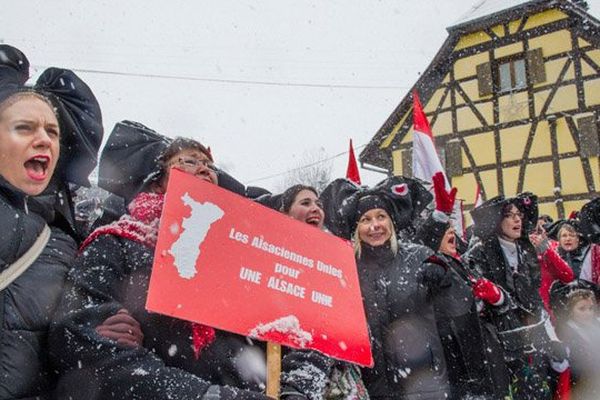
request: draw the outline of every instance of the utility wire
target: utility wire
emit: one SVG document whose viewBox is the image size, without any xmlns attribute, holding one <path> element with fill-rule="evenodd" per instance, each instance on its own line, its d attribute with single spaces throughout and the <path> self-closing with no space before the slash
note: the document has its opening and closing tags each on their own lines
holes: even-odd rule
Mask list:
<svg viewBox="0 0 600 400">
<path fill-rule="evenodd" d="M 264 81 L 256 80 L 228 79 L 208 78 L 189 76 L 138 73 L 117 71 L 89 69 L 82 69 L 72 68 L 71 70 L 76 72 L 98 74 L 138 77 L 147 78 L 168 79 L 188 81 L 197 81 L 230 84 L 261 85 L 266 86 L 308 87 L 313 88 L 359 89 L 384 89 L 405 90 L 411 88 L 407 86 L 361 85 L 327 84 L 309 83 L 287 82 Z M 48 68 L 45 66 L 41 66 L 37 65 L 33 67 L 39 69 Z"/>
<path fill-rule="evenodd" d="M 278 173 L 247 181 L 248 184 L 251 183 L 262 181 L 284 175 L 294 171 L 300 170 L 314 166 L 322 163 L 328 161 L 332 160 L 338 157 L 349 153 L 349 151 L 345 151 L 340 153 L 339 153 L 332 156 L 312 163 L 287 170 L 283 172 Z M 363 144 L 355 147 L 355 150 L 361 149 L 367 146 L 367 144 Z"/>
</svg>

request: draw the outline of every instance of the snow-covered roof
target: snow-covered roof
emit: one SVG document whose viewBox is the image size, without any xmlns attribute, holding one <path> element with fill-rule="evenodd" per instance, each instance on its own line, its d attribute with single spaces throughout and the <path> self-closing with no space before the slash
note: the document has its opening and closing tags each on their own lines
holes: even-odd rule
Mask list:
<svg viewBox="0 0 600 400">
<path fill-rule="evenodd" d="M 479 19 L 485 17 L 517 7 L 527 3 L 535 3 L 541 0 L 481 0 L 472 6 L 470 10 L 464 14 L 450 26 L 453 27 L 465 24 Z"/>
</svg>

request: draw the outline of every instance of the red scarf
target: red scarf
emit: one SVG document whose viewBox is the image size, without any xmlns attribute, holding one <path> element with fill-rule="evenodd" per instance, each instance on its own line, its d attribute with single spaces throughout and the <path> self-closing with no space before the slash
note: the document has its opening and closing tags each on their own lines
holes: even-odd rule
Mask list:
<svg viewBox="0 0 600 400">
<path fill-rule="evenodd" d="M 80 252 L 99 236 L 109 234 L 121 237 L 138 242 L 150 248 L 154 248 L 157 240 L 159 223 L 164 201 L 164 194 L 142 192 L 137 195 L 128 206 L 129 213 L 122 216 L 119 220 L 115 221 L 110 224 L 100 227 L 90 234 L 80 247 Z M 212 342 L 215 338 L 215 332 L 214 328 L 200 324 L 195 323 L 191 323 L 192 331 L 192 345 L 194 352 L 195 358 L 198 359 L 202 350 Z"/>
</svg>

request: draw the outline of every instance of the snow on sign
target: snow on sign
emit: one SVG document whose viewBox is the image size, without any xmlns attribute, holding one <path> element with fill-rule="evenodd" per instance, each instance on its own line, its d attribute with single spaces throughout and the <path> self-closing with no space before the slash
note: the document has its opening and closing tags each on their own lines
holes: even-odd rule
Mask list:
<svg viewBox="0 0 600 400">
<path fill-rule="evenodd" d="M 211 184 L 174 169 L 170 176 L 159 232 L 146 306 L 148 310 L 212 326 L 216 328 L 293 347 L 318 350 L 334 358 L 369 367 L 373 364 L 366 321 L 352 248 L 347 242 Z"/>
</svg>

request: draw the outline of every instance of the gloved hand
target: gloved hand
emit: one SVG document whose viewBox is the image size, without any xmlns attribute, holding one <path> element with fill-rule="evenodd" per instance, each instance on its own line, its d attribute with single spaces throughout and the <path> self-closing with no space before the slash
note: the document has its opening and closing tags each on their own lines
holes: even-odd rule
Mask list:
<svg viewBox="0 0 600 400">
<path fill-rule="evenodd" d="M 536 250 L 537 254 L 542 254 L 546 252 L 549 248 L 549 242 L 546 233 L 543 231 L 539 232 L 534 232 L 529 234 L 530 241 L 534 246 Z"/>
<path fill-rule="evenodd" d="M 437 172 L 432 178 L 435 196 L 436 206 L 436 210 L 443 212 L 447 214 L 451 214 L 452 213 L 456 196 L 457 190 L 456 188 L 452 188 L 449 192 L 446 191 L 445 184 L 445 180 L 444 176 L 442 172 Z"/>
<path fill-rule="evenodd" d="M 134 348 L 142 345 L 144 336 L 138 321 L 133 318 L 126 309 L 120 309 L 116 314 L 108 318 L 100 325 L 96 326 L 96 332 L 102 336 L 115 341 L 120 345 Z"/>
<path fill-rule="evenodd" d="M 475 281 L 473 288 L 473 292 L 474 296 L 492 305 L 500 305 L 503 301 L 503 295 L 500 289 L 492 282 L 484 278 L 480 278 Z"/>
</svg>

